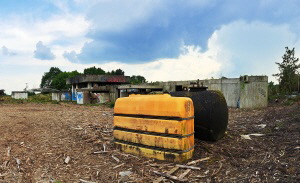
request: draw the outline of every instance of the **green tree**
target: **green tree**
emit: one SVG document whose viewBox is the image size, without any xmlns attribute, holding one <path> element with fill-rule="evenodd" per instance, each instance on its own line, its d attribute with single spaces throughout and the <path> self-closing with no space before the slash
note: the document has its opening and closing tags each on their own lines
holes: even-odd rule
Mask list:
<svg viewBox="0 0 300 183">
<path fill-rule="evenodd" d="M 119 69 L 115 70 L 110 71 L 112 72 L 107 72 L 108 75 L 120 75 L 124 76 L 125 74 L 125 73 L 122 69 Z"/>
<path fill-rule="evenodd" d="M 80 75 L 80 74 L 76 69 L 75 71 L 69 72 L 62 72 L 57 75 L 56 75 L 51 84 L 51 87 L 58 90 L 68 89 L 71 88 L 71 85 L 67 85 L 66 83 L 66 79 L 69 78 L 74 77 Z"/>
<path fill-rule="evenodd" d="M 272 76 L 278 77 L 279 85 L 280 92 L 284 94 L 293 92 L 294 91 L 298 90 L 298 81 L 299 77 L 297 73 L 298 72 L 297 70 L 300 66 L 298 63 L 299 59 L 300 58 L 295 58 L 295 48 L 291 49 L 291 50 L 287 47 L 285 47 L 286 51 L 282 58 L 283 58 L 283 61 L 280 63 L 276 62 L 276 63 L 278 66 L 280 72 L 276 74 L 275 74 Z"/>
<path fill-rule="evenodd" d="M 268 90 L 269 94 L 268 95 L 269 99 L 273 99 L 271 98 L 276 97 L 279 92 L 279 87 L 277 83 L 277 85 L 273 84 L 275 83 L 271 81 L 271 82 L 268 83 Z"/>
<path fill-rule="evenodd" d="M 92 67 L 84 69 L 84 74 L 92 74 L 103 75 L 107 73 L 102 69 L 100 68 L 96 68 L 95 66 L 93 67 Z"/>
<path fill-rule="evenodd" d="M 62 72 L 59 68 L 55 67 L 51 67 L 49 71 L 50 72 L 45 72 L 42 78 L 40 86 L 41 88 L 50 87 L 52 82 L 55 77 L 56 76 Z"/>
<path fill-rule="evenodd" d="M 145 78 L 143 76 L 137 75 L 138 76 L 134 75 L 130 77 L 130 83 L 133 84 L 137 84 L 146 83 L 147 82 Z"/>
</svg>

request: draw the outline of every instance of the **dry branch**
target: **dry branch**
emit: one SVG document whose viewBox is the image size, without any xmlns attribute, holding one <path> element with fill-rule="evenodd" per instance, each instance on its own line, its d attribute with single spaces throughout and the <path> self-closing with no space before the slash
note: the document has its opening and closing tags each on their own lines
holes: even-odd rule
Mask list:
<svg viewBox="0 0 300 183">
<path fill-rule="evenodd" d="M 95 183 L 97 182 L 88 181 L 81 179 L 78 180 L 82 183 Z"/>
<path fill-rule="evenodd" d="M 220 166 L 217 171 L 216 171 L 210 176 L 216 176 L 214 175 L 218 174 L 221 169 L 223 165 L 224 164 L 220 163 Z"/>
<path fill-rule="evenodd" d="M 183 172 L 185 173 L 183 173 L 177 178 L 182 179 L 191 171 L 191 170 L 192 169 L 188 169 Z"/>
<path fill-rule="evenodd" d="M 91 153 L 93 154 L 102 154 L 110 152 L 108 151 L 97 151 L 95 152 Z"/>
<path fill-rule="evenodd" d="M 113 155 L 112 154 L 112 158 L 116 161 L 117 161 L 118 164 L 120 161 L 118 158 Z"/>
<path fill-rule="evenodd" d="M 183 182 L 187 182 L 187 179 L 181 179 L 175 176 L 170 175 L 165 173 L 163 173 L 156 171 L 152 171 L 156 174 L 162 176 L 175 181 Z"/>
<path fill-rule="evenodd" d="M 176 166 L 180 168 L 190 169 L 197 170 L 201 170 L 201 168 L 192 166 L 181 165 L 177 164 Z"/>
<path fill-rule="evenodd" d="M 120 164 L 112 168 L 114 169 L 118 168 L 124 165 L 125 165 L 125 163 L 121 163 L 123 164 Z"/>
<path fill-rule="evenodd" d="M 176 172 L 176 171 L 180 168 L 176 166 L 169 171 L 166 173 L 170 175 Z M 164 177 L 159 177 L 159 178 L 153 181 L 153 183 L 161 183 L 159 182 L 163 181 Z"/>
<path fill-rule="evenodd" d="M 197 163 L 208 160 L 211 158 L 209 157 L 205 157 L 207 158 L 203 158 L 196 160 L 192 161 L 186 164 L 189 165 L 196 164 Z"/>
<path fill-rule="evenodd" d="M 7 156 L 10 157 L 11 149 L 10 145 L 7 149 Z"/>
</svg>

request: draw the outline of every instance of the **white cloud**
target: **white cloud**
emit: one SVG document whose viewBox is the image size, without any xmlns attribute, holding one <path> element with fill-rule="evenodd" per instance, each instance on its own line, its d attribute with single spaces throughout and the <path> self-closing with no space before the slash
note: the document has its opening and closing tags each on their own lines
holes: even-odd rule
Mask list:
<svg viewBox="0 0 300 183">
<path fill-rule="evenodd" d="M 297 37 L 300 36 L 290 31 L 289 25 L 273 25 L 263 22 L 252 22 L 248 23 L 244 21 L 237 21 L 223 26 L 212 35 L 208 42 L 208 52 L 212 50 L 217 54 L 216 61 L 220 62 L 222 65 L 221 69 L 223 73 L 231 77 L 235 77 L 246 74 L 251 75 L 268 75 L 270 80 L 274 80 L 271 74 L 278 72 L 275 62 L 281 62 L 281 58 L 284 53 L 286 46 L 293 47 L 297 44 Z"/>
<path fill-rule="evenodd" d="M 90 26 L 89 22 L 85 20 L 84 16 L 80 15 L 65 14 L 63 15 L 57 15 L 53 16 L 46 20 L 38 20 L 32 21 L 26 17 L 18 16 L 12 17 L 8 19 L 0 19 L 0 43 L 5 46 L 14 50 L 18 53 L 24 54 L 29 53 L 33 54 L 33 50 L 34 50 L 37 42 L 42 41 L 46 44 L 51 46 L 55 55 L 61 54 L 65 51 L 72 51 L 70 50 L 80 51 L 85 42 L 90 41 L 85 36 L 88 31 Z"/>
<path fill-rule="evenodd" d="M 78 63 L 79 61 L 77 57 L 77 55 L 75 51 L 70 51 L 72 52 L 64 52 L 63 57 L 70 61 L 71 62 Z"/>
<path fill-rule="evenodd" d="M 53 60 L 55 59 L 55 55 L 52 53 L 50 48 L 44 45 L 43 45 L 42 41 L 39 41 L 36 45 L 36 50 L 34 52 L 34 57 L 41 60 Z"/>
<path fill-rule="evenodd" d="M 0 73 L 0 88 L 8 91 L 15 90 L 20 90 L 25 87 L 25 83 L 29 83 L 29 87 L 38 87 L 40 83 L 43 73 L 48 71 L 51 66 L 58 67 L 62 70 L 68 71 L 77 70 L 81 73 L 84 68 L 95 66 L 100 67 L 105 70 L 114 70 L 120 68 L 125 71 L 125 75 L 143 75 L 149 81 L 187 80 L 202 79 L 221 76 L 221 74 L 228 77 L 239 77 L 240 74 L 256 75 L 267 74 L 270 78 L 272 74 L 277 72 L 277 67 L 274 62 L 281 62 L 281 57 L 284 53 L 284 46 L 296 47 L 296 56 L 299 57 L 299 49 L 300 43 L 297 39 L 299 35 L 295 34 L 290 30 L 288 25 L 273 25 L 262 22 L 251 22 L 237 21 L 222 26 L 212 34 L 208 41 L 208 50 L 202 51 L 199 47 L 192 45 L 187 45 L 182 48 L 182 52 L 177 59 L 161 59 L 142 64 L 129 64 L 117 62 L 113 62 L 101 64 L 82 64 L 71 62 L 64 58 L 63 53 L 78 53 L 83 44 L 78 44 L 74 50 L 71 45 L 67 45 L 68 49 L 64 49 L 63 45 L 58 46 L 54 44 L 53 51 L 57 57 L 54 61 L 41 61 L 32 57 L 32 52 L 15 56 L 10 58 L 0 55 L 0 61 L 2 61 L 1 69 L 6 70 L 14 70 L 13 67 L 20 70 L 12 75 L 7 72 Z M 80 40 L 84 40 L 83 35 L 78 33 L 76 37 Z M 50 39 L 48 43 L 56 39 Z"/>
</svg>

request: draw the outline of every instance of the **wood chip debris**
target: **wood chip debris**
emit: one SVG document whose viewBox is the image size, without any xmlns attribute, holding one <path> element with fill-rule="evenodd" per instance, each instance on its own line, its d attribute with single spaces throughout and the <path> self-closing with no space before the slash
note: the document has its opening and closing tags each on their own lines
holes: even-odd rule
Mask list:
<svg viewBox="0 0 300 183">
<path fill-rule="evenodd" d="M 253 140 L 249 137 L 251 136 L 255 136 L 260 137 L 258 136 L 263 136 L 266 134 L 251 133 L 253 134 L 244 135 L 240 135 L 242 139 L 251 140 Z"/>
<path fill-rule="evenodd" d="M 108 151 L 97 151 L 95 152 L 91 153 L 93 154 L 102 154 L 110 152 Z"/>
<path fill-rule="evenodd" d="M 8 166 L 9 162 L 10 161 L 4 161 L 2 166 L 4 167 L 4 168 Z"/>
<path fill-rule="evenodd" d="M 176 172 L 176 171 L 180 168 L 176 166 L 174 167 L 169 171 L 166 173 L 170 175 Z M 153 181 L 153 183 L 161 183 L 159 182 L 163 181 L 164 177 L 159 177 L 159 178 Z"/>
<path fill-rule="evenodd" d="M 112 157 L 118 164 L 120 161 L 118 158 L 113 155 L 112 156 Z"/>
<path fill-rule="evenodd" d="M 5 154 L 9 157 L 10 157 L 11 149 L 10 145 L 8 148 L 7 146 L 7 154 Z"/>
<path fill-rule="evenodd" d="M 188 165 L 192 165 L 200 162 L 205 161 L 210 159 L 210 157 L 205 157 L 207 158 L 203 158 L 196 160 L 192 161 L 186 164 Z"/>
<path fill-rule="evenodd" d="M 81 179 L 78 180 L 82 183 L 98 183 L 96 182 L 88 181 Z"/>
<path fill-rule="evenodd" d="M 191 170 L 192 169 L 187 169 L 183 172 L 185 173 L 183 173 L 177 178 L 182 179 L 191 171 Z"/>
<path fill-rule="evenodd" d="M 4 177 L 5 176 L 9 174 L 7 173 L 1 174 L 0 172 L 0 177 Z"/>
<path fill-rule="evenodd" d="M 67 156 L 64 161 L 65 164 L 68 164 L 70 161 L 72 159 L 68 156 Z"/>
<path fill-rule="evenodd" d="M 15 158 L 17 165 L 18 169 L 20 169 L 21 160 L 17 158 Z"/>
<path fill-rule="evenodd" d="M 123 164 L 120 164 L 112 168 L 114 169 L 118 168 L 124 165 L 125 165 L 125 163 L 121 163 Z"/>
<path fill-rule="evenodd" d="M 172 163 L 164 164 L 159 164 L 153 163 L 148 165 L 151 165 L 149 166 L 156 167 L 162 167 L 174 165 Z"/>
<path fill-rule="evenodd" d="M 180 168 L 188 169 L 197 170 L 201 170 L 201 168 L 200 167 L 190 166 L 183 165 L 177 164 L 176 166 Z"/>
<path fill-rule="evenodd" d="M 179 177 L 171 175 L 166 173 L 162 173 L 157 171 L 152 171 L 156 174 L 162 176 L 175 181 L 183 182 L 187 182 L 189 180 L 185 179 L 180 179 Z"/>
</svg>

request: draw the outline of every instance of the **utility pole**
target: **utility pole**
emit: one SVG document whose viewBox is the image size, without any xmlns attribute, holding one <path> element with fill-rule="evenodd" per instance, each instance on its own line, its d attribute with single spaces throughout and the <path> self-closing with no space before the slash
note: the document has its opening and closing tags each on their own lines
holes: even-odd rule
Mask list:
<svg viewBox="0 0 300 183">
<path fill-rule="evenodd" d="M 24 83 L 26 84 L 26 86 L 24 90 L 27 91 L 28 85 L 28 83 Z"/>
</svg>

